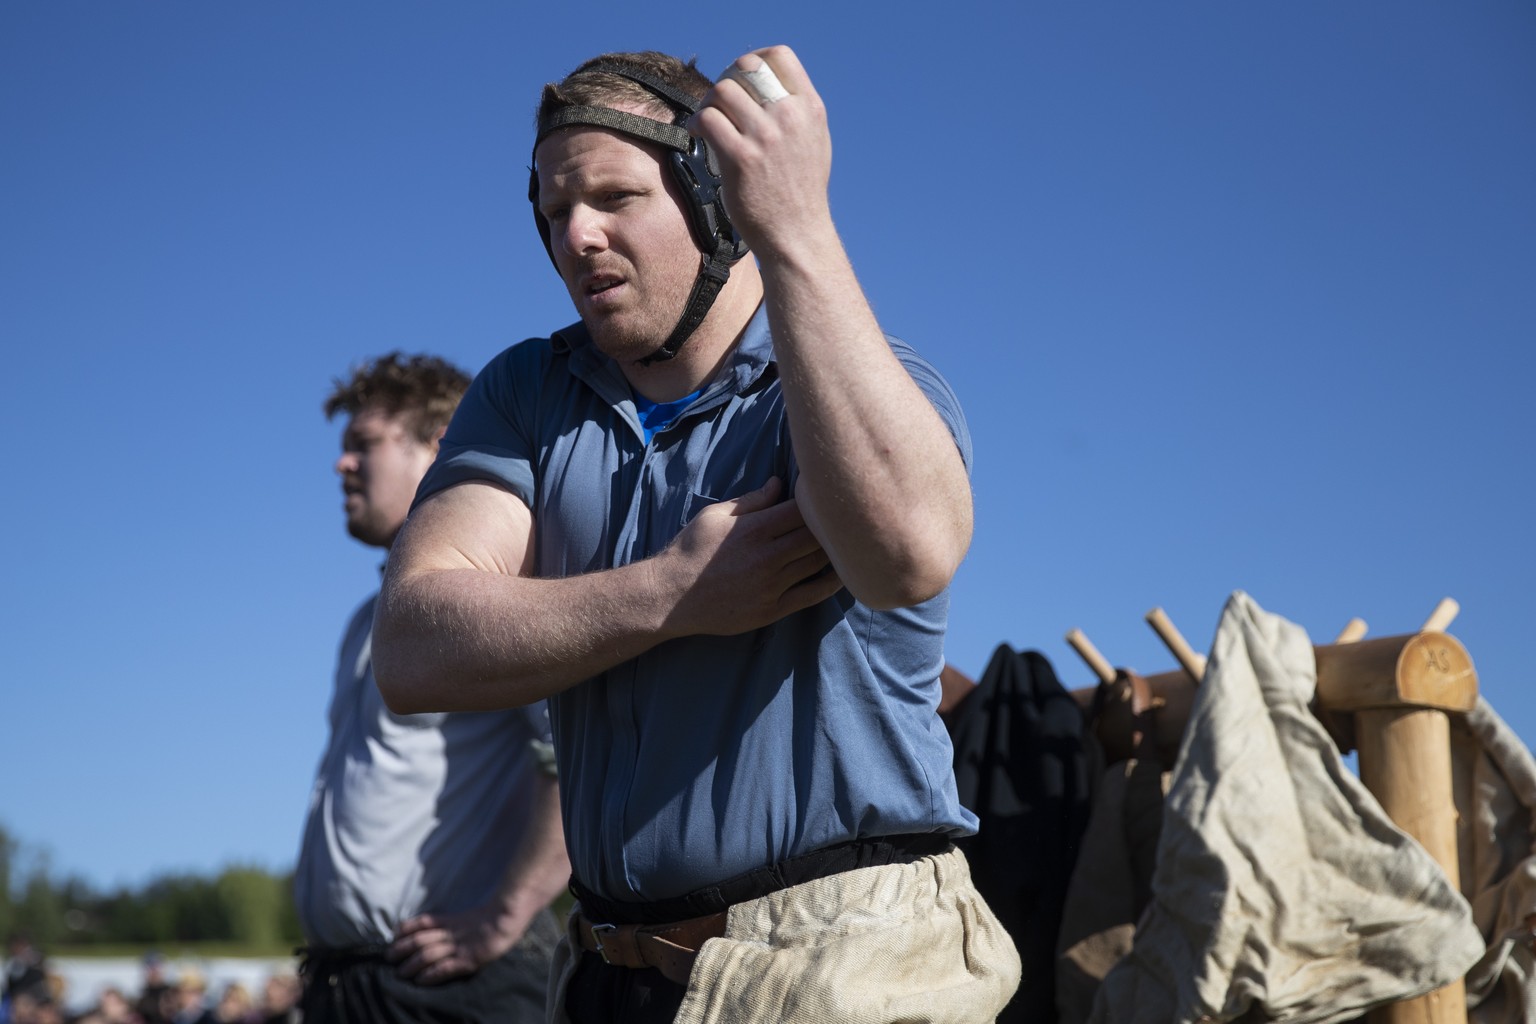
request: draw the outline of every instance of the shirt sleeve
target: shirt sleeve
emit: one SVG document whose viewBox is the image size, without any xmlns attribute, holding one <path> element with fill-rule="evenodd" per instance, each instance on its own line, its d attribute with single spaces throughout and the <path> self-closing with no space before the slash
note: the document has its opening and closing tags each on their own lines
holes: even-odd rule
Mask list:
<svg viewBox="0 0 1536 1024">
<path fill-rule="evenodd" d="M 887 336 L 893 352 L 945 423 L 955 441 L 969 476 L 971 471 L 973 454 L 971 438 L 968 427 L 959 399 L 946 379 L 908 344 L 900 339 Z"/>
<path fill-rule="evenodd" d="M 533 427 L 539 386 L 549 362 L 549 342 L 536 338 L 503 351 L 476 376 L 454 414 L 434 462 L 420 484 L 413 505 L 455 485 L 470 481 L 487 482 L 503 486 L 533 508 L 535 493 L 534 465 L 536 440 Z"/>
</svg>

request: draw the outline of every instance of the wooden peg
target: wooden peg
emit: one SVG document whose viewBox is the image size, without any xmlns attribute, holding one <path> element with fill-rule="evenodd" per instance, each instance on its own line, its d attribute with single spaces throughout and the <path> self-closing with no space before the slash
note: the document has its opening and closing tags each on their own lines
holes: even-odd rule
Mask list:
<svg viewBox="0 0 1536 1024">
<path fill-rule="evenodd" d="M 1083 659 L 1101 682 L 1112 683 L 1116 677 L 1115 670 L 1088 639 L 1080 629 L 1074 628 L 1065 635 L 1066 641 Z"/>
<path fill-rule="evenodd" d="M 1420 632 L 1443 632 L 1459 614 L 1460 607 L 1458 602 L 1449 597 L 1445 597 L 1438 604 L 1427 620 L 1420 628 Z"/>
<path fill-rule="evenodd" d="M 1368 625 L 1364 620 L 1357 617 L 1351 619 L 1335 639 L 1334 644 L 1345 644 L 1357 642 L 1365 636 L 1368 630 Z"/>
<path fill-rule="evenodd" d="M 1172 623 L 1162 608 L 1156 607 L 1147 613 L 1146 620 L 1167 646 L 1192 680 L 1198 684 L 1203 677 L 1206 665 L 1206 659 L 1192 649 Z"/>
</svg>

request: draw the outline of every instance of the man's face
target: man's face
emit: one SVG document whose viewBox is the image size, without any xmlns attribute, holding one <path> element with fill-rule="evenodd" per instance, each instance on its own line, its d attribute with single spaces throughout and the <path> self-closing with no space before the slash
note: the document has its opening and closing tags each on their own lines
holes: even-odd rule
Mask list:
<svg viewBox="0 0 1536 1024">
<path fill-rule="evenodd" d="M 334 466 L 341 478 L 348 533 L 365 544 L 388 548 L 404 522 L 417 487 L 435 457 L 435 446 L 422 443 L 406 427 L 401 417 L 388 415 L 381 410 L 365 408 L 350 420 L 342 436 L 343 453 Z"/>
<path fill-rule="evenodd" d="M 625 136 L 601 128 L 577 127 L 559 131 L 541 142 L 536 152 L 539 180 L 539 209 L 549 223 L 555 263 L 581 317 L 599 348 L 617 361 L 626 362 L 648 356 L 666 340 L 679 319 L 700 267 L 700 255 L 692 237 L 678 186 L 662 163 L 661 150 L 632 142 Z"/>
</svg>

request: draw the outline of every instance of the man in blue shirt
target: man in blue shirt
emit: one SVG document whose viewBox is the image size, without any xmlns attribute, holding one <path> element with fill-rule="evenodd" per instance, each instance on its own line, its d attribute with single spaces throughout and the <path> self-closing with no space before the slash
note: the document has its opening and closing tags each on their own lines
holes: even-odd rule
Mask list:
<svg viewBox="0 0 1536 1024">
<path fill-rule="evenodd" d="M 506 350 L 478 376 L 456 415 L 394 551 L 379 608 L 373 654 L 380 688 L 396 711 L 491 709 L 549 697 L 577 905 L 551 1006 L 552 1020 L 991 1020 L 1018 982 L 1018 959 L 948 840 L 975 831 L 975 818 L 956 801 L 948 738 L 936 715 L 949 582 L 970 541 L 969 438 L 957 400 L 939 374 L 877 324 L 834 229 L 826 200 L 831 146 L 821 101 L 792 51 L 778 46 L 743 56 L 717 85 L 677 59 L 650 52 L 597 57 L 543 92 L 531 190 L 537 222 L 581 322 Z"/>
</svg>

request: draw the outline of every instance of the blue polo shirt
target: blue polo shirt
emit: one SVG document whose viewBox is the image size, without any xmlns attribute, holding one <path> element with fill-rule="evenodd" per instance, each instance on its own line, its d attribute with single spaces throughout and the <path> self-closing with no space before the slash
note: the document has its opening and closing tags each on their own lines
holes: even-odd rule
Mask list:
<svg viewBox="0 0 1536 1024">
<path fill-rule="evenodd" d="M 949 594 L 910 608 L 874 612 L 845 592 L 755 632 L 729 637 L 699 636 L 668 641 L 550 699 L 567 842 L 576 878 L 603 897 L 625 901 L 668 899 L 793 856 L 856 838 L 911 833 L 971 834 L 977 819 L 957 802 L 949 736 L 936 714 Z M 537 575 L 558 578 L 626 565 L 660 551 L 703 507 L 756 490 L 776 475 L 793 485 L 797 472 L 766 315 L 760 307 L 726 365 L 675 420 L 646 441 L 629 386 L 616 364 L 596 348 L 580 324 L 501 352 L 476 378 L 454 417 L 416 500 L 468 480 L 495 482 L 517 494 L 533 511 Z M 972 451 L 963 415 L 950 386 L 904 342 L 891 338 L 892 349 L 948 426 L 968 467 Z"/>
</svg>

